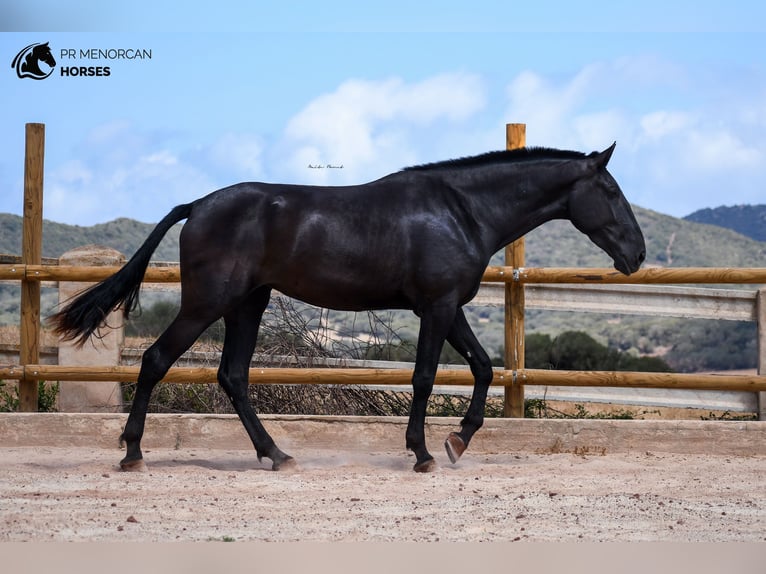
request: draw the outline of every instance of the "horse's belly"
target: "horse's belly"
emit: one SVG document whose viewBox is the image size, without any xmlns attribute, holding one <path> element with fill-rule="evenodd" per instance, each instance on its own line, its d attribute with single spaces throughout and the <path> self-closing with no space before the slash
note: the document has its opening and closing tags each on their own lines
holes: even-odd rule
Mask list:
<svg viewBox="0 0 766 574">
<path fill-rule="evenodd" d="M 274 288 L 283 294 L 315 306 L 337 310 L 352 311 L 360 311 L 382 309 L 408 309 L 413 307 L 403 293 L 387 288 L 382 285 L 371 285 L 365 288 L 335 284 L 327 284 L 309 280 L 305 283 L 281 284 L 275 284 Z"/>
</svg>

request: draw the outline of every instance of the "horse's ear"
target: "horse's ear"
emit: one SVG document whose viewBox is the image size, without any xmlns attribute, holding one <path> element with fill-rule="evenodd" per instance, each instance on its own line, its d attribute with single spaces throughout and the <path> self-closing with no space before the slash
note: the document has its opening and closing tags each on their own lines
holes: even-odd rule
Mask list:
<svg viewBox="0 0 766 574">
<path fill-rule="evenodd" d="M 602 152 L 594 154 L 598 167 L 602 168 L 606 168 L 609 161 L 616 146 L 616 140 L 610 147 L 606 149 Z"/>
<path fill-rule="evenodd" d="M 616 145 L 615 141 L 610 147 L 601 152 L 594 151 L 587 156 L 587 165 L 589 170 L 596 170 L 605 169 L 611 157 Z"/>
</svg>

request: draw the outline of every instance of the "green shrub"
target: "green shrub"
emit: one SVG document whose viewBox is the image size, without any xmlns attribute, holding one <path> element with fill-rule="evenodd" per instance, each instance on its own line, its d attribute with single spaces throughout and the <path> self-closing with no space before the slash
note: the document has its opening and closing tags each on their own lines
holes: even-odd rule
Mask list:
<svg viewBox="0 0 766 574">
<path fill-rule="evenodd" d="M 57 412 L 57 400 L 59 387 L 59 383 L 47 383 L 43 381 L 38 381 L 38 412 Z M 0 412 L 14 412 L 18 411 L 19 405 L 19 395 L 18 384 L 14 383 L 10 383 L 0 380 Z"/>
</svg>

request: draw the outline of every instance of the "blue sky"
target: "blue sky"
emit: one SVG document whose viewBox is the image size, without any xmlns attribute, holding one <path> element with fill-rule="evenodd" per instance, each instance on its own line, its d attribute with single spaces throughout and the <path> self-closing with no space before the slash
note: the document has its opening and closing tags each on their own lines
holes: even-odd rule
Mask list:
<svg viewBox="0 0 766 574">
<path fill-rule="evenodd" d="M 127 7 L 83 0 L 64 3 L 29 0 L 21 8 L 0 7 L 0 95 L 0 212 L 22 213 L 24 123 L 46 123 L 45 218 L 84 226 L 126 216 L 154 223 L 176 204 L 189 201 L 220 187 L 246 180 L 339 185 L 369 181 L 408 165 L 502 149 L 506 122 L 527 123 L 527 144 L 591 151 L 618 142 L 610 168 L 631 203 L 679 217 L 703 207 L 766 202 L 766 6 L 761 2 L 595 2 L 367 2 L 252 2 L 221 0 L 202 10 L 188 3 L 134 1 Z M 19 79 L 10 63 L 23 47 L 48 41 L 57 64 L 45 80 Z M 151 49 L 152 59 L 85 59 L 81 50 Z M 108 77 L 63 77 L 63 67 L 109 67 Z M 343 169 L 311 169 L 330 164 Z"/>
</svg>

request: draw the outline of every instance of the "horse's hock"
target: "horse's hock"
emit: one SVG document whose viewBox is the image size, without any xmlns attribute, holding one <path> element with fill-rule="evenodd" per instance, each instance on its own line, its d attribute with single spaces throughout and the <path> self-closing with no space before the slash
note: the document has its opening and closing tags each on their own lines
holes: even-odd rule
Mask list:
<svg viewBox="0 0 766 574">
<path fill-rule="evenodd" d="M 111 328 L 104 330 L 99 338 L 93 338 L 79 348 L 74 341 L 59 341 L 58 364 L 74 366 L 105 365 L 115 365 L 119 364 L 123 335 L 122 317 L 120 312 L 112 312 L 107 319 Z M 116 382 L 98 382 L 60 381 L 59 386 L 59 411 L 64 412 L 122 412 L 123 408 L 120 384 Z M 70 250 L 60 257 L 60 265 L 81 266 L 122 266 L 125 262 L 125 255 L 111 248 L 98 245 L 88 245 Z M 63 303 L 90 286 L 91 283 L 62 281 L 59 285 L 59 304 Z"/>
</svg>

